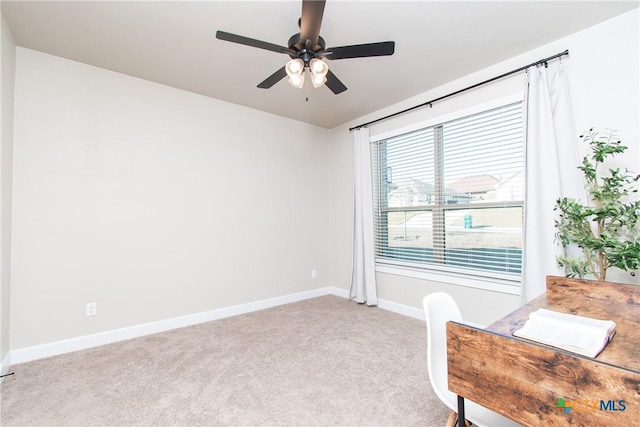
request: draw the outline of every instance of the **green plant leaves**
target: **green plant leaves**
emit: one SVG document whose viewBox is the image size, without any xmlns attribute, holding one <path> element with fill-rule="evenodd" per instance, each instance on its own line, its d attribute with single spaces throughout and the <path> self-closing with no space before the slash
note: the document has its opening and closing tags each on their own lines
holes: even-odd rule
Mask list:
<svg viewBox="0 0 640 427">
<path fill-rule="evenodd" d="M 557 200 L 554 210 L 558 212 L 555 222 L 556 230 L 556 241 L 566 248 L 573 245 L 581 249 L 581 255 L 572 257 L 557 257 L 558 266 L 564 267 L 567 277 L 584 277 L 590 274 L 599 280 L 605 280 L 607 268 L 616 267 L 626 271 L 637 270 L 640 266 L 640 201 L 629 201 L 629 195 L 638 192 L 637 186 L 640 176 L 626 169 L 623 171 L 618 168 L 609 168 L 605 175 L 600 174 L 601 167 L 607 158 L 624 152 L 628 147 L 622 145 L 613 131 L 602 135 L 591 130 L 580 137 L 590 146 L 591 154 L 584 157 L 582 163 L 578 168 L 583 173 L 590 204 L 584 205 L 579 201 L 569 198 L 561 198 Z"/>
</svg>

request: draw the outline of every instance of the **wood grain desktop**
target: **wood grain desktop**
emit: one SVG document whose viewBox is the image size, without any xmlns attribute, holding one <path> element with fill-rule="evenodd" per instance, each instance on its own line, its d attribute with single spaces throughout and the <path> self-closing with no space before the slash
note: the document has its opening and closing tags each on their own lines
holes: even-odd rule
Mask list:
<svg viewBox="0 0 640 427">
<path fill-rule="evenodd" d="M 480 329 L 452 322 L 447 323 L 449 389 L 460 396 L 473 401 L 527 426 L 562 425 L 582 426 L 637 425 L 640 421 L 640 286 L 548 276 L 546 293 L 484 329 Z M 616 321 L 617 327 L 615 337 L 596 358 L 590 358 L 512 336 L 513 332 L 524 325 L 530 312 L 543 308 L 571 314 Z"/>
</svg>

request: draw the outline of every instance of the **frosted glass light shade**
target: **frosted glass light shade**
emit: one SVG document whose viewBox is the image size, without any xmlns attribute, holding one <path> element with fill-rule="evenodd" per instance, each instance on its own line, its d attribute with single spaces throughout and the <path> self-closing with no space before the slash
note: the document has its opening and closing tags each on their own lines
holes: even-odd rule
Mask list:
<svg viewBox="0 0 640 427">
<path fill-rule="evenodd" d="M 314 75 L 316 74 L 320 74 L 324 76 L 328 73 L 328 65 L 323 61 L 317 58 L 312 58 L 309 64 L 309 67 L 311 71 Z"/>
<path fill-rule="evenodd" d="M 302 88 L 304 85 L 305 75 L 308 73 L 314 88 L 317 88 L 325 84 L 328 71 L 328 65 L 323 61 L 317 58 L 313 58 L 307 65 L 301 58 L 297 58 L 289 60 L 285 66 L 286 74 L 289 76 L 288 83 L 297 88 Z"/>
<path fill-rule="evenodd" d="M 294 74 L 289 77 L 288 82 L 293 86 L 297 88 L 302 88 L 304 84 L 304 74 Z"/>
<path fill-rule="evenodd" d="M 325 83 L 327 79 L 326 79 L 325 75 L 321 74 L 313 74 L 312 72 L 311 77 L 312 83 L 314 88 L 317 88 L 321 86 Z"/>
<path fill-rule="evenodd" d="M 290 60 L 290 61 L 286 63 L 285 70 L 286 72 L 289 77 L 292 77 L 298 75 L 302 75 L 305 66 L 303 61 L 299 58 L 298 58 Z"/>
</svg>

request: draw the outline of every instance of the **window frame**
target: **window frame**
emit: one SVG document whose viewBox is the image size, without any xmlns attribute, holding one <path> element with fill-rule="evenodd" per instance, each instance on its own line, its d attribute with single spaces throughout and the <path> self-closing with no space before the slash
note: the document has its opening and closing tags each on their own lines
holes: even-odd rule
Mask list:
<svg viewBox="0 0 640 427">
<path fill-rule="evenodd" d="M 520 295 L 524 266 L 519 275 L 468 269 L 462 269 L 444 265 L 433 266 L 407 261 L 375 257 L 376 272 L 397 275 L 425 280 L 494 291 L 509 294 Z M 519 102 L 523 103 L 523 127 L 526 127 L 526 105 L 523 92 L 514 94 L 438 116 L 378 134 L 372 134 L 369 139 L 370 144 L 426 128 L 433 127 L 458 119 Z M 522 201 L 474 203 L 473 208 L 507 207 L 511 206 L 523 208 L 523 218 L 526 199 Z M 418 211 L 425 211 L 425 206 L 386 208 L 387 212 L 397 211 L 406 212 L 413 210 Z M 452 206 L 447 208 L 439 205 L 443 215 L 447 210 L 468 209 L 468 205 L 457 207 Z M 526 178 L 526 132 L 524 138 L 524 175 Z M 432 205 L 429 210 L 434 213 L 437 205 Z M 371 179 L 380 179 L 377 175 Z M 522 231 L 524 237 L 524 220 Z M 523 265 L 524 263 L 524 247 L 523 249 Z"/>
</svg>

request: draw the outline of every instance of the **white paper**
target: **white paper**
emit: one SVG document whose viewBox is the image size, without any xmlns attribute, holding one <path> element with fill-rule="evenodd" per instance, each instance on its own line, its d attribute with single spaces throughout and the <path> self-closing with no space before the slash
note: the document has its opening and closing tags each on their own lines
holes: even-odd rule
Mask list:
<svg viewBox="0 0 640 427">
<path fill-rule="evenodd" d="M 515 331 L 513 335 L 569 351 L 589 357 L 595 357 L 603 350 L 615 333 L 616 323 L 610 320 L 601 320 L 543 309 L 539 309 L 529 315 L 529 319 L 521 329 Z"/>
</svg>

